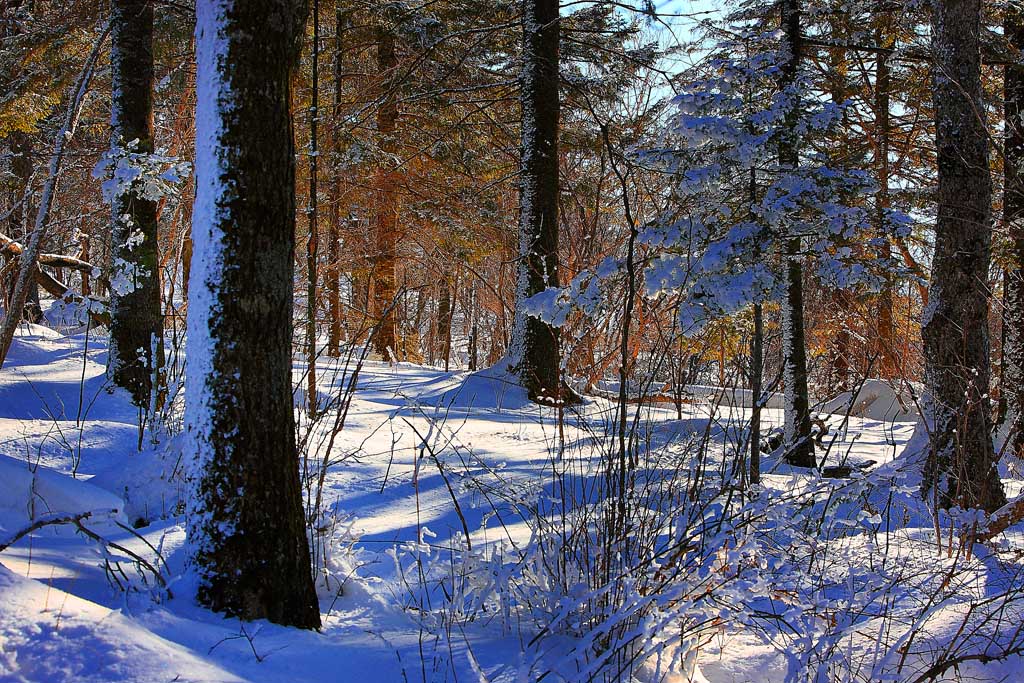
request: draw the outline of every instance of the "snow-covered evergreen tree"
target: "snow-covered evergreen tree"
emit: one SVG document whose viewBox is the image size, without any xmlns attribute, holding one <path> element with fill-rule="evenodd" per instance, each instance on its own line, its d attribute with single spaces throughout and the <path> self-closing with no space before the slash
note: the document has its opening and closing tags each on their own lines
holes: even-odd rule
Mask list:
<svg viewBox="0 0 1024 683">
<path fill-rule="evenodd" d="M 846 205 L 844 199 L 870 190 L 868 178 L 859 171 L 835 167 L 825 155 L 800 150 L 800 140 L 820 135 L 840 120 L 843 107 L 817 96 L 805 68 L 795 65 L 788 31 L 763 31 L 748 21 L 737 21 L 727 38 L 718 43 L 700 76 L 693 75 L 673 102 L 676 108 L 661 146 L 644 151 L 641 158 L 673 174 L 678 207 L 669 218 L 649 227 L 640 240 L 660 252 L 647 271 L 648 291 L 676 290 L 685 294 L 681 310 L 683 329 L 691 330 L 712 319 L 770 299 L 781 302 L 784 340 L 784 381 L 786 392 L 786 452 L 789 462 L 803 466 L 815 465 L 811 439 L 802 297 L 803 269 L 806 265 L 829 285 L 845 287 L 858 280 L 872 284 L 872 270 L 850 245 L 864 240 L 868 219 L 862 207 Z"/>
</svg>

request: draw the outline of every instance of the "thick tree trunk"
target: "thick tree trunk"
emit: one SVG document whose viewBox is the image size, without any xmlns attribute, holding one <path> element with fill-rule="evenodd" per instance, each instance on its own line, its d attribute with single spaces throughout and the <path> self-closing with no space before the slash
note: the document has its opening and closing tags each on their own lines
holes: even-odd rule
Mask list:
<svg viewBox="0 0 1024 683">
<path fill-rule="evenodd" d="M 521 82 L 522 128 L 521 152 L 520 239 L 515 329 L 513 333 L 511 359 L 531 400 L 558 401 L 561 397 L 559 345 L 558 331 L 539 319 L 524 314 L 521 309 L 525 299 L 550 287 L 559 287 L 558 226 L 558 205 L 559 177 L 558 160 L 560 103 L 559 98 L 559 0 L 524 0 L 523 23 L 523 70 Z"/>
<path fill-rule="evenodd" d="M 197 597 L 203 605 L 245 619 L 261 619 L 306 628 L 319 627 L 320 619 L 304 526 L 292 401 L 291 364 L 295 223 L 295 150 L 290 112 L 290 76 L 303 30 L 305 5 L 295 0 L 271 0 L 261 3 L 229 3 L 201 0 L 197 4 L 197 67 L 196 196 L 193 224 L 194 254 L 188 320 L 186 422 L 196 460 L 189 506 L 190 561 L 198 577 Z"/>
<path fill-rule="evenodd" d="M 1024 463 L 1024 66 L 1016 62 L 1005 66 L 1004 83 L 1005 142 L 1004 150 L 1004 221 L 1009 240 L 1012 261 L 1005 273 L 1005 301 L 1003 321 L 1004 339 L 1003 353 L 1004 357 L 1001 394 L 1006 406 L 1005 420 L 1009 438 L 1006 450 Z M 1011 46 L 1019 51 L 1024 49 L 1024 12 L 1018 5 L 1011 3 L 1006 8 L 1004 33 Z"/>
<path fill-rule="evenodd" d="M 135 183 L 114 197 L 112 207 L 112 268 L 110 302 L 111 317 L 108 376 L 113 383 L 129 391 L 136 406 L 149 407 L 153 377 L 163 365 L 163 325 L 158 257 L 156 202 L 142 196 L 140 183 Z M 111 5 L 112 151 L 129 149 L 142 153 L 153 153 L 153 0 L 114 0 Z"/>
<path fill-rule="evenodd" d="M 390 27 L 382 27 L 379 32 L 377 51 L 378 68 L 384 89 L 377 113 L 377 129 L 381 158 L 377 176 L 376 232 L 376 253 L 373 260 L 372 283 L 374 321 L 378 327 L 375 337 L 375 350 L 388 361 L 393 353 L 398 358 L 401 354 L 398 341 L 398 316 L 396 276 L 398 233 L 398 197 L 396 189 L 396 173 L 393 169 L 396 146 L 395 131 L 398 114 L 394 75 L 396 64 L 395 39 Z"/>
<path fill-rule="evenodd" d="M 979 36 L 981 13 L 980 0 L 939 0 L 933 8 L 933 71 L 938 177 L 936 233 L 928 304 L 923 321 L 925 380 L 930 394 L 931 448 L 925 466 L 924 493 L 940 507 L 981 507 L 992 512 L 1005 502 L 995 463 L 990 428 L 989 386 L 990 372 L 988 328 L 988 276 L 991 236 L 991 185 L 988 144 L 981 85 Z"/>
<path fill-rule="evenodd" d="M 784 260 L 786 272 L 786 291 L 782 306 L 783 348 L 783 378 L 785 385 L 785 421 L 784 436 L 785 459 L 792 465 L 813 468 L 816 464 L 811 428 L 804 321 L 803 286 L 803 271 L 801 258 L 801 238 L 794 236 L 786 239 Z M 802 62 L 801 7 L 800 0 L 784 0 L 782 7 L 782 26 L 791 56 L 782 67 L 781 84 L 783 88 L 792 89 L 797 81 Z M 800 165 L 796 121 L 799 114 L 798 101 L 794 99 L 793 106 L 787 114 L 786 130 L 779 144 L 779 161 L 783 169 L 795 169 Z"/>
</svg>

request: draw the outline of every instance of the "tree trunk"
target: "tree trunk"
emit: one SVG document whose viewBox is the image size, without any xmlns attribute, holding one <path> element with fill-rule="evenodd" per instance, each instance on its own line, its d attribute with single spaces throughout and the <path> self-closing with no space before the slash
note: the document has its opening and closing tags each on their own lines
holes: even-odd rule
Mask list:
<svg viewBox="0 0 1024 683">
<path fill-rule="evenodd" d="M 142 197 L 142 184 L 137 182 L 115 195 L 112 202 L 112 268 L 110 302 L 111 324 L 107 374 L 113 383 L 129 391 L 136 406 L 143 408 L 149 407 L 153 378 L 163 365 L 163 324 L 158 257 L 156 201 Z M 154 151 L 153 126 L 153 0 L 114 0 L 111 5 L 112 137 L 111 147 L 113 154 L 129 151 L 149 154 Z"/>
<path fill-rule="evenodd" d="M 750 456 L 749 469 L 750 484 L 756 484 L 760 483 L 761 402 L 761 397 L 763 381 L 764 357 L 763 344 L 764 338 L 763 315 L 763 306 L 759 303 L 755 303 L 753 313 L 753 331 L 751 345 L 751 419 L 749 452 Z"/>
<path fill-rule="evenodd" d="M 447 278 L 442 277 L 440 284 L 441 289 L 438 306 L 436 321 L 437 339 L 442 363 L 446 371 L 449 370 L 449 363 L 451 339 L 451 323 L 453 310 L 452 303 L 452 287 Z"/>
<path fill-rule="evenodd" d="M 887 53 L 881 52 L 876 57 L 875 106 L 875 164 L 877 189 L 875 199 L 874 230 L 877 235 L 884 235 L 888 232 L 887 213 L 890 207 L 889 188 L 890 165 L 889 158 L 890 116 L 890 99 L 891 79 Z M 885 379 L 893 378 L 898 370 L 899 363 L 895 338 L 894 311 L 894 290 L 892 274 L 886 273 L 877 301 L 877 329 L 875 352 L 879 359 L 878 374 Z M 877 45 L 890 48 L 893 40 L 880 28 L 876 33 Z M 887 262 L 891 257 L 891 246 L 887 238 L 879 250 L 879 256 Z"/>
<path fill-rule="evenodd" d="M 786 271 L 786 292 L 782 307 L 783 349 L 783 377 L 785 385 L 785 459 L 792 465 L 813 468 L 816 464 L 811 428 L 804 324 L 803 273 L 801 258 L 801 240 L 797 235 L 786 239 L 784 260 Z M 781 84 L 783 88 L 792 90 L 797 84 L 802 59 L 801 10 L 800 0 L 784 0 L 782 7 L 782 21 L 785 38 L 791 54 L 781 70 Z M 779 161 L 784 170 L 796 170 L 799 165 L 797 119 L 799 115 L 798 100 L 794 97 L 793 105 L 787 113 L 786 129 L 779 145 Z"/>
<path fill-rule="evenodd" d="M 109 23 L 96 39 L 75 84 L 62 124 L 56 135 L 49 161 L 47 177 L 41 193 L 32 232 L 26 239 L 26 244 L 19 260 L 19 272 L 0 331 L 0 370 L 5 363 L 31 287 L 36 284 L 38 260 L 49 225 L 57 181 L 61 170 L 67 145 L 76 130 L 85 96 L 95 72 L 95 65 L 103 44 L 110 31 Z"/>
<path fill-rule="evenodd" d="M 197 2 L 197 65 L 196 196 L 193 223 L 194 254 L 188 320 L 186 423 L 196 461 L 193 471 L 194 491 L 189 500 L 190 561 L 198 576 L 197 596 L 202 605 L 245 619 L 259 619 L 306 628 L 318 628 L 320 620 L 304 526 L 292 403 L 291 362 L 295 224 L 295 149 L 290 111 L 290 73 L 297 60 L 306 7 L 301 1 L 285 0 L 227 5 L 213 0 Z"/>
<path fill-rule="evenodd" d="M 307 277 L 305 333 L 306 331 L 307 381 L 307 410 L 311 416 L 316 415 L 318 409 L 317 400 L 317 374 L 316 370 L 317 350 L 317 340 L 316 317 L 319 237 L 318 232 L 318 207 L 317 200 L 319 93 L 319 0 L 312 0 L 313 32 L 311 54 L 311 102 L 309 111 L 310 121 L 309 164 L 307 219 L 308 235 L 306 253 Z"/>
<path fill-rule="evenodd" d="M 9 146 L 11 154 L 11 170 L 16 180 L 11 205 L 15 207 L 18 201 L 25 201 L 19 210 L 12 211 L 9 217 L 9 234 L 16 239 L 21 236 L 27 240 L 28 234 L 28 217 L 31 211 L 31 197 L 30 186 L 33 167 L 32 158 L 32 142 L 27 133 L 16 131 L 9 136 Z M 38 284 L 34 281 L 30 283 L 22 316 L 25 321 L 39 324 L 43 319 Z M 8 291 L 13 291 L 13 281 L 17 274 L 12 274 L 12 281 Z"/>
<path fill-rule="evenodd" d="M 940 507 L 983 508 L 991 512 L 1006 502 L 995 466 L 990 429 L 989 385 L 990 373 L 988 326 L 988 274 L 991 240 L 991 185 L 988 144 L 981 85 L 979 36 L 981 13 L 980 0 L 939 0 L 933 8 L 933 73 L 938 177 L 936 233 L 928 303 L 923 322 L 925 381 L 930 394 L 931 448 L 925 466 L 924 493 Z"/>
<path fill-rule="evenodd" d="M 90 260 L 91 256 L 90 252 L 91 242 L 89 235 L 82 230 L 78 235 L 79 243 L 79 250 L 77 256 L 79 260 L 87 262 Z M 80 272 L 81 284 L 81 293 L 83 297 L 87 297 L 91 296 L 90 272 L 84 270 Z"/>
<path fill-rule="evenodd" d="M 396 146 L 395 131 L 398 114 L 394 75 L 396 64 L 395 39 L 390 27 L 380 27 L 377 50 L 378 68 L 384 89 L 377 113 L 377 130 L 381 157 L 377 175 L 376 238 L 376 253 L 373 260 L 372 281 L 374 321 L 378 326 L 375 338 L 375 350 L 386 360 L 400 355 L 398 340 L 398 315 L 396 277 L 398 230 L 396 173 L 393 169 Z"/>
<path fill-rule="evenodd" d="M 539 319 L 526 315 L 522 310 L 523 300 L 550 287 L 559 287 L 558 228 L 558 194 L 559 190 L 558 139 L 560 110 L 559 93 L 559 0 L 524 0 L 523 23 L 523 70 L 521 80 L 522 127 L 521 152 L 520 237 L 515 329 L 513 333 L 511 359 L 530 398 L 534 400 L 559 401 L 561 393 L 558 331 Z"/>
<path fill-rule="evenodd" d="M 336 2 L 335 49 L 333 61 L 333 107 L 330 131 L 329 149 L 335 156 L 332 165 L 332 175 L 330 183 L 330 214 L 328 230 L 328 248 L 326 272 L 326 286 L 328 298 L 328 313 L 330 321 L 327 354 L 332 357 L 339 357 L 342 337 L 342 315 L 340 288 L 341 231 L 340 226 L 341 216 L 342 168 L 337 156 L 342 151 L 339 131 L 342 100 L 343 36 L 346 24 L 346 18 L 340 2 Z"/>
<path fill-rule="evenodd" d="M 1024 459 L 1024 66 L 1015 62 L 1005 66 L 1004 83 L 1005 140 L 1004 145 L 1004 222 L 1009 239 L 1011 262 L 1005 273 L 1003 328 L 1004 332 L 1002 389 L 1001 396 L 1006 406 L 1005 420 L 1008 424 L 1010 441 L 1005 450 L 1020 459 Z M 1019 51 L 1024 49 L 1024 11 L 1017 5 L 1011 3 L 1006 8 L 1004 34 L 1012 47 Z"/>
<path fill-rule="evenodd" d="M 474 280 L 469 293 L 470 301 L 469 306 L 471 319 L 467 351 L 468 357 L 468 368 L 471 372 L 477 370 L 478 364 L 478 333 L 479 305 L 476 292 L 476 284 Z"/>
</svg>

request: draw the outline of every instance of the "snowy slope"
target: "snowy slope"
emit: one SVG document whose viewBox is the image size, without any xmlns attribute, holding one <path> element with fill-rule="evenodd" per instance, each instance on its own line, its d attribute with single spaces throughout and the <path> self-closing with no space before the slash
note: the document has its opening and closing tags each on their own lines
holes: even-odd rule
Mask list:
<svg viewBox="0 0 1024 683">
<path fill-rule="evenodd" d="M 101 555 L 98 544 L 67 526 L 43 528 L 0 554 L 0 681 L 332 681 L 362 683 L 401 681 L 521 681 L 529 648 L 518 628 L 499 613 L 467 621 L 434 602 L 444 581 L 448 547 L 468 529 L 476 554 L 464 555 L 458 571 L 486 570 L 492 549 L 526 549 L 533 533 L 528 502 L 551 493 L 552 447 L 560 437 L 553 410 L 532 405 L 502 372 L 452 373 L 405 364 L 366 363 L 343 430 L 335 438 L 324 498 L 345 532 L 333 538 L 332 568 L 344 591 L 321 590 L 324 627 L 321 633 L 302 632 L 265 623 L 243 624 L 195 606 L 182 552 L 184 524 L 175 501 L 187 490 L 178 473 L 180 444 L 172 438 L 138 452 L 137 414 L 121 394 L 107 392 L 104 382 L 105 343 L 82 333 L 62 337 L 40 327 L 21 331 L 0 381 L 0 543 L 41 513 L 121 510 L 89 521 L 91 530 L 158 565 L 174 598 L 143 588 L 123 552 Z M 777 647 L 750 633 L 725 628 L 703 650 L 692 680 L 724 683 L 785 680 L 786 659 Z M 853 416 L 845 423 L 836 415 L 827 439 L 829 463 L 874 461 L 880 472 L 900 469 L 893 461 L 914 432 L 914 424 Z M 736 405 L 710 415 L 711 405 L 697 403 L 678 421 L 674 407 L 640 407 L 653 448 L 705 433 L 724 444 L 741 437 L 746 410 Z M 595 457 L 613 432 L 614 407 L 595 399 L 567 412 L 562 431 L 568 456 L 580 458 L 581 486 L 598 474 Z M 765 491 L 778 496 L 806 485 L 803 476 L 766 459 Z M 318 367 L 323 402 L 338 394 L 349 380 L 344 364 L 326 358 Z M 924 529 L 883 529 L 875 543 L 887 538 L 912 552 Z M 1016 660 L 964 669 L 983 681 L 1018 671 Z M 119 563 L 137 590 L 126 595 L 112 586 L 102 558 Z M 317 449 L 327 442 L 328 418 L 299 429 Z M 956 605 L 945 605 L 930 618 L 954 628 Z M 418 563 L 435 573 L 429 590 L 417 583 Z M 136 534 L 116 523 L 138 520 L 147 525 Z M 856 563 L 859 554 L 845 545 L 834 552 Z M 569 645 L 556 639 L 544 647 L 555 655 Z M 768 409 L 768 425 L 781 423 L 779 410 Z M 975 571 L 980 581 L 989 575 L 984 562 Z M 867 647 L 852 635 L 849 647 Z"/>
</svg>

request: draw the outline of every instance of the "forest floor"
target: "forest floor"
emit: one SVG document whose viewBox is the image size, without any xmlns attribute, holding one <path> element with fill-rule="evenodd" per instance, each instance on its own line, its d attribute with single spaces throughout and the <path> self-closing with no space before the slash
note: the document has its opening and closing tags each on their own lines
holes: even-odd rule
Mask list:
<svg viewBox="0 0 1024 683">
<path fill-rule="evenodd" d="M 146 681 L 339 681 L 343 682 L 514 681 L 529 648 L 528 635 L 496 616 L 471 625 L 457 618 L 437 620 L 424 562 L 446 563 L 445 548 L 466 529 L 476 550 L 527 545 L 532 528 L 524 502 L 549 475 L 558 443 L 576 457 L 594 459 L 610 438 L 614 404 L 590 399 L 558 420 L 554 410 L 532 405 L 498 373 L 471 374 L 403 364 L 365 363 L 342 427 L 330 449 L 322 500 L 332 526 L 324 537 L 332 549 L 320 587 L 323 631 L 304 632 L 264 623 L 244 623 L 196 607 L 183 565 L 185 533 L 179 503 L 184 492 L 181 436 L 138 432 L 139 413 L 104 385 L 105 339 L 35 326 L 21 329 L 0 376 L 0 543 L 46 515 L 93 513 L 81 523 L 97 535 L 143 557 L 169 582 L 170 599 L 151 573 L 126 560 L 126 552 L 97 543 L 70 525 L 46 526 L 0 552 L 0 681 Z M 694 679 L 715 683 L 784 680 L 786 661 L 777 649 L 748 633 L 724 631 L 701 651 Z M 830 417 L 833 458 L 882 466 L 897 457 L 914 432 L 914 423 L 851 418 Z M 681 421 L 672 406 L 644 407 L 640 420 L 649 443 L 669 443 L 695 433 L 710 433 L 725 441 L 740 432 L 745 410 L 712 414 L 706 401 L 685 406 Z M 343 394 L 349 375 L 335 360 L 319 363 L 321 405 Z M 314 424 L 299 427 L 319 465 L 337 412 L 335 405 Z M 1017 658 L 974 670 L 975 680 L 996 680 L 1024 669 Z M 765 487 L 783 490 L 800 484 L 800 476 L 780 469 L 765 476 Z M 1021 481 L 1007 480 L 1010 496 L 1020 492 Z M 779 424 L 780 411 L 768 410 L 767 421 Z"/>
</svg>

